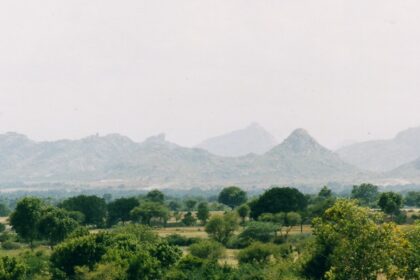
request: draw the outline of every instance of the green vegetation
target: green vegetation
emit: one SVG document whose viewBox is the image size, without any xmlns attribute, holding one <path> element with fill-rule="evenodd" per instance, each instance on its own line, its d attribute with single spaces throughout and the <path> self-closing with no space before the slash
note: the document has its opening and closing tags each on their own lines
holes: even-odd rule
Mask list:
<svg viewBox="0 0 420 280">
<path fill-rule="evenodd" d="M 234 186 L 230 186 L 232 187 L 224 188 L 220 193 L 218 199 L 219 203 L 225 204 L 233 209 L 233 208 L 242 204 L 246 202 L 247 200 L 247 196 L 246 192 L 245 192 L 238 187 Z"/>
<path fill-rule="evenodd" d="M 54 205 L 48 201 L 33 197 L 27 197 L 19 200 L 10 215 L 9 226 L 3 226 L 0 231 L 0 279 L 73 280 L 99 279 L 103 280 L 156 279 L 168 280 L 177 279 L 226 279 L 231 280 L 250 279 L 420 279 L 420 226 L 415 209 L 403 209 L 404 200 L 400 194 L 389 192 L 372 194 L 376 188 L 371 185 L 355 186 L 357 199 L 338 198 L 328 187 L 323 187 L 318 194 L 304 195 L 298 189 L 274 187 L 247 202 L 245 192 L 236 187 L 223 189 L 231 198 L 240 195 L 226 204 L 225 211 L 215 211 L 221 207 L 215 200 L 220 200 L 221 195 L 215 198 L 186 197 L 182 199 L 167 198 L 161 191 L 154 190 L 145 195 L 113 199 L 82 195 L 66 199 Z M 404 195 L 414 197 L 413 193 Z"/>
</svg>

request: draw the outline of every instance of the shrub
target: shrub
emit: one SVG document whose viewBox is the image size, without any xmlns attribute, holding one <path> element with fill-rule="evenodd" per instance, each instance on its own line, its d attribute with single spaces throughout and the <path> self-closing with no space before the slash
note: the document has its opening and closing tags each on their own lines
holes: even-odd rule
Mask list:
<svg viewBox="0 0 420 280">
<path fill-rule="evenodd" d="M 7 279 L 20 280 L 25 279 L 26 271 L 26 266 L 15 258 L 6 256 L 0 258 L 0 279 L 2 279 L 9 280 Z"/>
<path fill-rule="evenodd" d="M 0 233 L 0 242 L 3 242 L 11 240 L 16 240 L 16 234 L 14 234 L 8 231 L 7 231 Z"/>
<path fill-rule="evenodd" d="M 182 223 L 186 226 L 193 226 L 196 222 L 196 218 L 193 216 L 191 212 L 187 212 L 182 220 Z"/>
<path fill-rule="evenodd" d="M 10 241 L 6 241 L 2 243 L 2 248 L 6 250 L 15 250 L 20 248 L 22 246 L 19 243 Z"/>
<path fill-rule="evenodd" d="M 6 226 L 2 223 L 0 223 L 0 232 L 4 232 L 6 228 Z"/>
<path fill-rule="evenodd" d="M 242 250 L 238 253 L 238 260 L 240 264 L 246 263 L 250 263 L 259 264 L 265 263 L 270 260 L 269 259 L 275 252 L 275 245 L 271 244 L 266 244 L 258 242 L 255 242 L 248 247 Z"/>
<path fill-rule="evenodd" d="M 187 237 L 177 234 L 172 234 L 166 237 L 167 242 L 171 245 L 182 246 L 189 246 L 200 241 L 202 239 L 195 237 L 197 238 L 191 237 Z"/>
<path fill-rule="evenodd" d="M 247 225 L 247 226 L 243 232 L 238 236 L 246 242 L 247 240 L 250 244 L 253 241 L 268 242 L 272 241 L 275 236 L 278 227 L 271 223 L 263 222 L 252 222 Z"/>
<path fill-rule="evenodd" d="M 20 259 L 24 262 L 27 267 L 27 273 L 28 279 L 39 279 L 35 277 L 41 275 L 45 277 L 46 278 L 41 278 L 43 279 L 47 278 L 48 280 L 49 259 L 49 255 L 44 253 L 44 251 L 40 250 L 39 250 L 35 252 L 31 251 L 25 251 L 19 255 Z"/>
<path fill-rule="evenodd" d="M 203 259 L 217 259 L 223 256 L 225 251 L 224 247 L 219 243 L 211 240 L 204 240 L 192 245 L 189 248 L 190 253 L 194 256 Z"/>
</svg>

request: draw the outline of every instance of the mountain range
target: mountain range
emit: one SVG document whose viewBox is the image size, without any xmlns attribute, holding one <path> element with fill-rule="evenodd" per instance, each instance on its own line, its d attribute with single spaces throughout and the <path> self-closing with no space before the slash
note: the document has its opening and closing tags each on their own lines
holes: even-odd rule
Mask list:
<svg viewBox="0 0 420 280">
<path fill-rule="evenodd" d="M 127 137 L 117 134 L 101 136 L 96 135 L 77 140 L 64 140 L 44 142 L 36 142 L 23 135 L 15 133 L 0 134 L 0 183 L 21 182 L 26 185 L 48 183 L 86 184 L 94 186 L 113 186 L 124 185 L 142 188 L 151 187 L 180 188 L 221 186 L 236 184 L 246 187 L 266 187 L 272 185 L 298 184 L 312 186 L 331 184 L 349 185 L 368 181 L 392 184 L 420 183 L 420 128 L 412 128 L 399 133 L 394 139 L 373 141 L 354 144 L 340 149 L 334 153 L 321 145 L 303 129 L 296 129 L 281 144 L 275 144 L 274 138 L 263 128 L 255 123 L 243 129 L 207 140 L 197 147 L 187 148 L 167 141 L 164 134 L 153 136 L 140 143 L 135 142 Z"/>
<path fill-rule="evenodd" d="M 208 139 L 196 146 L 203 149 L 204 149 L 216 155 L 222 156 L 233 157 L 243 156 L 252 153 L 260 155 L 263 154 L 275 146 L 277 142 L 273 136 L 257 123 L 253 123 L 245 128 L 227 133 L 219 136 Z"/>
<path fill-rule="evenodd" d="M 78 140 L 64 140 L 49 142 L 35 142 L 23 135 L 12 133 L 0 135 L 0 182 L 20 181 L 26 184 L 48 182 L 85 183 L 96 184 L 124 184 L 142 187 L 206 187 L 239 184 L 243 186 L 266 187 L 273 184 L 324 184 L 330 182 L 352 182 L 359 178 L 365 178 L 366 174 L 341 160 L 338 155 L 321 146 L 304 129 L 297 129 L 287 139 L 260 155 L 253 153 L 237 157 L 226 157 L 215 155 L 203 149 L 182 147 L 176 144 L 166 141 L 164 135 L 153 136 L 138 144 L 126 137 L 116 134 L 101 136 L 92 136 Z"/>
<path fill-rule="evenodd" d="M 387 140 L 382 140 L 370 141 L 358 143 L 339 149 L 337 152 L 343 160 L 361 169 L 377 172 L 390 172 L 390 174 L 398 174 L 393 170 L 401 167 L 420 158 L 420 127 L 416 127 L 405 130 L 397 134 L 395 138 Z"/>
</svg>

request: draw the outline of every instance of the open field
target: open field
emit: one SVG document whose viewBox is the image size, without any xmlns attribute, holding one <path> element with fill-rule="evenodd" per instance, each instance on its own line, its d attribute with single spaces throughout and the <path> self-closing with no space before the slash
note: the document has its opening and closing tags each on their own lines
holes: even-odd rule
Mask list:
<svg viewBox="0 0 420 280">
<path fill-rule="evenodd" d="M 164 237 L 173 234 L 178 234 L 186 237 L 190 237 L 207 238 L 208 236 L 206 232 L 205 233 L 205 228 L 201 226 L 197 226 L 199 227 L 178 227 L 160 228 L 155 230 L 159 236 Z M 297 227 L 293 227 L 289 233 L 289 235 L 301 234 L 300 226 L 295 226 Z M 312 229 L 310 225 L 304 225 L 302 231 L 302 233 L 311 233 Z"/>
<path fill-rule="evenodd" d="M 204 227 L 172 227 L 168 228 L 160 228 L 156 230 L 157 234 L 162 237 L 165 237 L 172 234 L 177 234 L 189 237 L 207 238 L 208 236 L 206 232 L 205 231 Z"/>
</svg>

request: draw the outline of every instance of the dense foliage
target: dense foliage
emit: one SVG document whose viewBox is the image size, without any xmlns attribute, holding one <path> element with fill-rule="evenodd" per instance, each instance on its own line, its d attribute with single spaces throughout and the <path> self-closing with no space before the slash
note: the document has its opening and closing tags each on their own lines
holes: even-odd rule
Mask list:
<svg viewBox="0 0 420 280">
<path fill-rule="evenodd" d="M 168 280 L 178 279 L 183 280 L 206 279 L 210 280 L 333 279 L 413 279 L 420 279 L 420 227 L 415 209 L 403 209 L 404 199 L 410 198 L 413 204 L 416 200 L 416 193 L 402 195 L 392 192 L 376 193 L 376 186 L 364 184 L 354 187 L 352 195 L 358 199 L 338 198 L 328 187 L 323 187 L 318 194 L 303 194 L 296 189 L 274 187 L 247 202 L 240 189 L 236 187 L 225 188 L 222 192 L 240 195 L 224 206 L 217 203 L 221 196 L 211 198 L 187 197 L 180 199 L 166 197 L 161 191 L 154 190 L 145 195 L 117 198 L 79 195 L 54 204 L 49 201 L 29 196 L 18 201 L 10 216 L 9 222 L 11 227 L 3 225 L 0 229 L 1 250 L 8 256 L 0 257 L 0 279 L 34 280 L 95 280 L 124 280 L 133 279 Z M 401 227 L 394 222 L 406 224 Z"/>
</svg>

